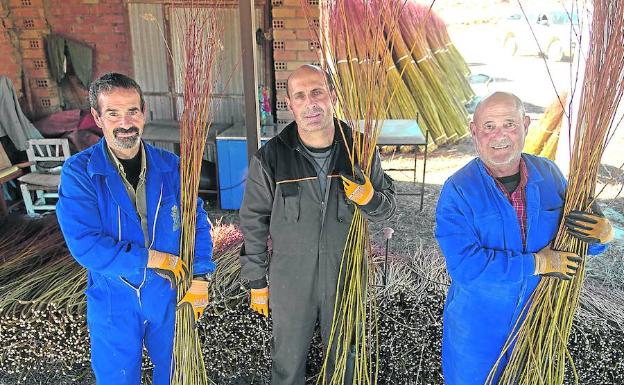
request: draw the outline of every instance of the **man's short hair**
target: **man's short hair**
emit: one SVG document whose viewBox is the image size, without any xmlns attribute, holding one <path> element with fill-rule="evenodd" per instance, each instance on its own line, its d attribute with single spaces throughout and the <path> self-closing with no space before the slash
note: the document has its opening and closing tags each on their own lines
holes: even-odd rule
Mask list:
<svg viewBox="0 0 624 385">
<path fill-rule="evenodd" d="M 335 86 L 332 78 L 328 71 L 325 70 L 318 66 L 310 64 L 304 64 L 296 70 L 291 73 L 288 77 L 287 80 L 287 86 L 286 90 L 287 92 L 287 96 L 290 97 L 289 90 L 290 79 L 295 72 L 301 68 L 305 67 L 311 70 L 316 70 L 323 73 L 325 75 L 325 79 L 328 87 L 328 90 L 331 92 L 335 90 Z"/>
<path fill-rule="evenodd" d="M 98 102 L 98 98 L 100 94 L 110 92 L 116 88 L 131 89 L 136 90 L 140 97 L 140 107 L 143 112 L 145 104 L 143 94 L 141 89 L 137 82 L 128 76 L 118 73 L 111 72 L 103 75 L 92 82 L 89 88 L 89 102 L 91 107 L 100 113 Z"/>
</svg>

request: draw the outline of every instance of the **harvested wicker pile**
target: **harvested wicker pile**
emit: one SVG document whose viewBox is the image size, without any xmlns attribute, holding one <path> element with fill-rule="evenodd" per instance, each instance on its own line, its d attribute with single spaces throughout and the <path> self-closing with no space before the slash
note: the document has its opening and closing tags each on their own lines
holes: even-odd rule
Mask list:
<svg viewBox="0 0 624 385">
<path fill-rule="evenodd" d="M 89 339 L 86 329 L 84 296 L 85 272 L 68 254 L 53 216 L 41 221 L 0 223 L 0 300 L 0 383 L 89 384 L 93 382 L 89 365 Z M 376 257 L 374 272 L 379 321 L 380 384 L 442 384 L 440 361 L 441 353 L 442 311 L 448 279 L 442 258 L 434 248 L 422 248 L 410 256 L 389 255 L 387 287 L 382 286 L 383 272 L 382 257 Z M 271 318 L 266 319 L 249 310 L 247 297 L 238 280 L 238 253 L 242 238 L 236 226 L 217 224 L 215 228 L 215 259 L 218 265 L 212 284 L 213 302 L 198 326 L 208 377 L 215 384 L 268 384 L 270 375 Z M 583 384 L 624 383 L 624 290 L 589 279 L 583 290 L 581 304 L 571 336 L 570 348 Z M 322 364 L 320 340 L 317 335 L 313 342 L 308 370 L 310 384 Z M 41 295 L 56 286 L 58 290 L 52 295 Z"/>
<path fill-rule="evenodd" d="M 554 160 L 555 158 L 562 123 L 564 114 L 564 108 L 567 98 L 567 92 L 561 94 L 558 99 L 548 106 L 536 126 L 530 128 L 525 143 L 524 152 L 545 157 Z"/>
<path fill-rule="evenodd" d="M 428 132 L 434 144 L 438 145 L 448 142 L 453 143 L 468 135 L 468 113 L 464 105 L 472 100 L 474 93 L 467 79 L 469 72 L 468 65 L 451 41 L 444 21 L 430 9 L 429 5 L 420 4 L 413 0 L 400 1 L 401 11 L 399 15 L 390 14 L 396 6 L 380 0 L 377 2 L 386 20 L 393 20 L 398 17 L 399 28 L 390 22 L 385 25 L 388 44 L 387 55 L 378 58 L 387 72 L 387 82 L 391 84 L 390 91 L 385 97 L 387 107 L 386 116 L 390 119 L 418 119 L 423 133 Z M 347 69 L 367 62 L 362 47 L 371 47 L 373 38 L 363 39 L 351 43 L 351 49 L 336 45 L 341 43 L 331 43 L 334 50 L 339 53 L 336 56 L 340 78 L 333 81 L 338 84 L 352 85 L 354 79 Z M 348 12 L 355 12 L 362 7 L 362 0 L 344 0 L 342 7 Z M 369 6 L 375 2 L 363 2 Z M 324 43 L 323 38 L 319 38 L 319 43 Z M 320 36 L 321 27 L 316 33 Z M 357 50 L 352 46 L 359 46 Z"/>
</svg>

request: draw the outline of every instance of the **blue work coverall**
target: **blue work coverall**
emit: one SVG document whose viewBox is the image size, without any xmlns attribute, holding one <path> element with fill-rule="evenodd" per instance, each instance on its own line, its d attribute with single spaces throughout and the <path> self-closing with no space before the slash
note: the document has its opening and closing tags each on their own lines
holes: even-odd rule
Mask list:
<svg viewBox="0 0 624 385">
<path fill-rule="evenodd" d="M 95 145 L 69 158 L 63 166 L 57 209 L 58 220 L 70 251 L 77 261 L 88 270 L 87 299 L 87 322 L 90 335 L 92 365 L 98 384 L 140 385 L 142 348 L 145 344 L 154 366 L 153 379 L 154 385 L 167 385 L 170 381 L 176 301 L 176 290 L 171 287 L 169 281 L 147 268 L 148 248 L 178 255 L 181 229 L 179 158 L 173 154 L 144 143 L 147 167 L 145 186 L 147 217 L 148 243 L 144 238 L 140 218 L 127 192 L 120 175 L 108 156 L 104 138 Z M 214 271 L 210 225 L 202 201 L 198 198 L 194 275 L 205 274 Z"/>
<path fill-rule="evenodd" d="M 521 230 L 514 208 L 479 158 L 473 160 L 449 178 L 444 185 L 437 205 L 435 234 L 445 259 L 452 282 L 445 302 L 442 349 L 442 367 L 446 385 L 483 385 L 524 306 L 539 282 L 540 276 L 534 275 L 534 253 L 548 245 L 555 237 L 562 214 L 567 182 L 555 164 L 547 159 L 522 153 L 527 168 L 528 180 L 526 187 L 526 247 L 523 247 Z M 604 252 L 606 245 L 594 245 L 589 249 L 590 255 Z M 504 356 L 501 368 L 507 362 Z"/>
</svg>

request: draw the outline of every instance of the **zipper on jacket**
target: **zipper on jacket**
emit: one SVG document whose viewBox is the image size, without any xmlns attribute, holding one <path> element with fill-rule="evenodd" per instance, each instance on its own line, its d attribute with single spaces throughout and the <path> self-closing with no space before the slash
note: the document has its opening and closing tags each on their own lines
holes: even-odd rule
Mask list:
<svg viewBox="0 0 624 385">
<path fill-rule="evenodd" d="M 118 215 L 118 242 L 121 242 L 121 219 L 120 212 L 120 208 L 119 204 L 117 209 Z"/>
<path fill-rule="evenodd" d="M 149 249 L 151 249 L 154 243 L 155 239 L 155 234 L 156 236 L 155 230 L 158 216 L 161 203 L 162 199 L 163 190 L 163 186 L 161 183 L 161 186 L 159 198 L 157 206 L 153 223 L 152 232 L 152 240 L 150 244 Z"/>
<path fill-rule="evenodd" d="M 141 282 L 138 287 L 135 287 L 122 277 L 119 277 L 121 281 L 127 285 L 134 290 L 137 297 L 140 309 L 142 307 L 141 294 L 141 290 L 145 283 L 147 274 L 147 268 L 143 268 L 143 278 Z M 155 229 L 160 207 L 161 201 L 162 201 L 163 185 L 161 184 L 160 194 L 156 210 L 153 224 L 152 239 L 150 246 L 150 250 L 155 240 Z M 118 220 L 119 236 L 119 240 L 121 240 L 121 230 L 120 213 L 120 209 L 118 205 Z"/>
</svg>

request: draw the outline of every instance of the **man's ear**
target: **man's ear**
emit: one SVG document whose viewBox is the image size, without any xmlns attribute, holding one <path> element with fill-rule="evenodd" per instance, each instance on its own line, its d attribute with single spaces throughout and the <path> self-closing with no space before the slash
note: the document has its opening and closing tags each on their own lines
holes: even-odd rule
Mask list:
<svg viewBox="0 0 624 385">
<path fill-rule="evenodd" d="M 287 105 L 287 108 L 289 111 L 295 113 L 292 110 L 290 100 L 291 99 L 287 96 L 285 96 L 285 101 Z"/>
<path fill-rule="evenodd" d="M 531 118 L 529 116 L 525 116 L 523 120 L 524 125 L 525 133 L 528 133 L 528 128 L 531 122 Z"/>
<path fill-rule="evenodd" d="M 473 119 L 473 121 L 471 121 L 469 125 L 470 131 L 472 136 L 475 137 L 476 132 L 477 128 L 476 124 Z"/>
<path fill-rule="evenodd" d="M 103 123 L 99 114 L 95 109 L 91 107 L 91 113 L 97 126 L 103 129 Z"/>
</svg>

